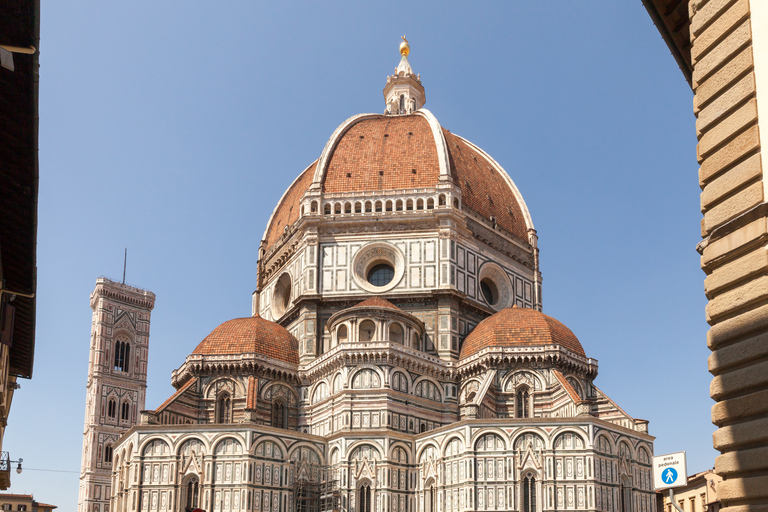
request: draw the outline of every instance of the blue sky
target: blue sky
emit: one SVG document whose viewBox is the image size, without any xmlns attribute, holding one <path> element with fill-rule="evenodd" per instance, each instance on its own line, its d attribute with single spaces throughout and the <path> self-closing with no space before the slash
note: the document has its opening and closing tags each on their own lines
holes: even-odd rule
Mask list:
<svg viewBox="0 0 768 512">
<path fill-rule="evenodd" d="M 38 500 L 58 505 L 60 511 L 76 511 L 91 317 L 88 298 L 99 275 L 121 279 L 124 247 L 128 247 L 127 282 L 158 294 L 151 327 L 147 407 L 154 408 L 172 393 L 170 374 L 208 333 L 222 321 L 250 314 L 250 296 L 255 287 L 257 251 L 268 217 L 287 185 L 319 155 L 332 130 L 352 114 L 384 111 L 382 88 L 397 64 L 400 36 L 405 32 L 412 46 L 410 61 L 426 88 L 427 105 L 443 126 L 479 145 L 507 170 L 523 194 L 538 230 L 544 286 L 544 311 L 569 326 L 600 365 L 596 384 L 632 416 L 649 419 L 657 454 L 687 450 L 689 473 L 714 466 L 710 406 L 702 273 L 696 251 L 700 221 L 692 93 L 640 2 L 488 2 L 482 3 L 346 2 L 60 2 L 42 1 L 40 73 L 40 190 L 39 199 L 37 340 L 34 376 L 15 395 L 4 446 L 13 459 L 24 457 L 25 473 L 13 476 L 11 492 L 34 492 Z"/>
</svg>

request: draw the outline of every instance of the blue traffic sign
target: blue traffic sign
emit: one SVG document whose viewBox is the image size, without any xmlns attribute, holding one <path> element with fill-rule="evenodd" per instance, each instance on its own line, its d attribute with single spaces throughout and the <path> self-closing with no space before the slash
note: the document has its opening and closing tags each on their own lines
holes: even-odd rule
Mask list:
<svg viewBox="0 0 768 512">
<path fill-rule="evenodd" d="M 662 479 L 665 484 L 670 484 L 674 483 L 677 479 L 678 474 L 676 470 L 670 467 L 665 469 L 662 474 Z"/>
</svg>

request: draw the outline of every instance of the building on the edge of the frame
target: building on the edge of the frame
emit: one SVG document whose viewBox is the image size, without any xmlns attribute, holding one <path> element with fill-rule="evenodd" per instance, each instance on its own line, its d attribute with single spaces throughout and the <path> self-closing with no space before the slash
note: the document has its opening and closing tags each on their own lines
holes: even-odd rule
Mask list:
<svg viewBox="0 0 768 512">
<path fill-rule="evenodd" d="M 39 502 L 34 499 L 34 495 L 30 494 L 0 494 L 0 510 L 7 511 L 32 512 L 53 512 L 58 506 Z"/>
<path fill-rule="evenodd" d="M 408 43 L 402 43 L 400 62 L 384 87 L 385 113 L 353 115 L 335 130 L 318 159 L 303 170 L 280 199 L 267 225 L 259 252 L 258 279 L 251 317 L 229 320 L 215 328 L 171 375 L 176 392 L 155 410 L 141 412 L 141 420 L 113 445 L 110 511 L 252 511 L 447 512 L 469 510 L 583 510 L 656 512 L 651 480 L 652 439 L 646 421 L 631 417 L 594 385 L 598 366 L 568 327 L 541 312 L 541 279 L 536 231 L 520 192 L 504 169 L 479 147 L 444 128 L 426 108 L 424 86 L 408 62 Z"/>
</svg>

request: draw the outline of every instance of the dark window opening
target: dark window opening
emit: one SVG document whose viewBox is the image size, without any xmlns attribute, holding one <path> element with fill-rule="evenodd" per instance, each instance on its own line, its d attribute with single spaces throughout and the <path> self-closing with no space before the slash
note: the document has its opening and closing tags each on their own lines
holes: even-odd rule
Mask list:
<svg viewBox="0 0 768 512">
<path fill-rule="evenodd" d="M 530 417 L 529 396 L 529 392 L 527 388 L 522 388 L 517 391 L 516 402 L 516 418 L 526 418 Z"/>
<path fill-rule="evenodd" d="M 522 481 L 523 489 L 523 512 L 536 512 L 536 487 L 535 476 L 529 475 Z"/>
<path fill-rule="evenodd" d="M 365 484 L 361 486 L 358 492 L 358 498 L 359 504 L 358 508 L 359 512 L 371 512 L 371 490 L 369 484 Z"/>
<path fill-rule="evenodd" d="M 225 394 L 220 397 L 218 405 L 218 423 L 229 423 L 231 420 L 231 397 L 227 394 Z"/>
<path fill-rule="evenodd" d="M 494 282 L 487 278 L 486 279 L 482 279 L 480 285 L 482 294 L 486 302 L 490 305 L 495 305 L 498 300 L 498 291 L 496 286 Z"/>
<path fill-rule="evenodd" d="M 199 480 L 195 477 L 188 482 L 186 486 L 186 507 L 185 511 L 190 512 L 196 508 L 198 508 L 199 498 Z"/>
<path fill-rule="evenodd" d="M 373 266 L 369 271 L 367 277 L 368 282 L 376 286 L 384 286 L 390 283 L 394 277 L 394 269 L 391 265 L 384 263 Z"/>
<path fill-rule="evenodd" d="M 128 365 L 129 359 L 130 347 L 129 343 L 122 341 L 115 341 L 115 346 L 114 369 L 118 371 L 128 372 L 129 364 Z"/>
</svg>

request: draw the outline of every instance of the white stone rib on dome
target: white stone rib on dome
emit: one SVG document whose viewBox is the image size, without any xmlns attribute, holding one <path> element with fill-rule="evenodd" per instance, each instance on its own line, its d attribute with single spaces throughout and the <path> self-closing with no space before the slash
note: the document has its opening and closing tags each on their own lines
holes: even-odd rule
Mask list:
<svg viewBox="0 0 768 512">
<path fill-rule="evenodd" d="M 527 229 L 535 229 L 529 210 L 524 200 L 522 195 L 512 179 L 502 166 L 495 161 L 489 154 L 479 147 L 461 136 L 453 134 L 477 151 L 489 161 L 505 180 L 510 188 L 519 204 L 524 216 Z"/>
<path fill-rule="evenodd" d="M 349 118 L 336 128 L 336 129 L 328 140 L 322 152 L 317 165 L 312 183 L 310 187 L 311 190 L 320 190 L 322 185 L 330 158 L 338 142 L 347 130 L 348 130 L 356 123 L 369 118 L 381 116 L 378 114 L 366 113 L 368 114 L 359 114 Z"/>
<path fill-rule="evenodd" d="M 443 134 L 441 125 L 434 115 L 428 109 L 422 108 L 414 113 L 424 117 L 429 124 L 437 150 L 440 174 L 440 181 L 450 181 L 452 176 L 450 166 L 450 160 L 448 155 L 447 144 Z"/>
<path fill-rule="evenodd" d="M 288 193 L 296 184 L 301 177 L 315 162 L 313 162 L 308 166 L 300 173 L 297 176 L 286 189 L 282 195 L 280 199 L 276 204 L 266 224 L 265 230 L 261 240 L 267 240 L 268 236 L 269 229 L 272 224 L 275 215 L 280 206 L 282 205 Z"/>
</svg>

